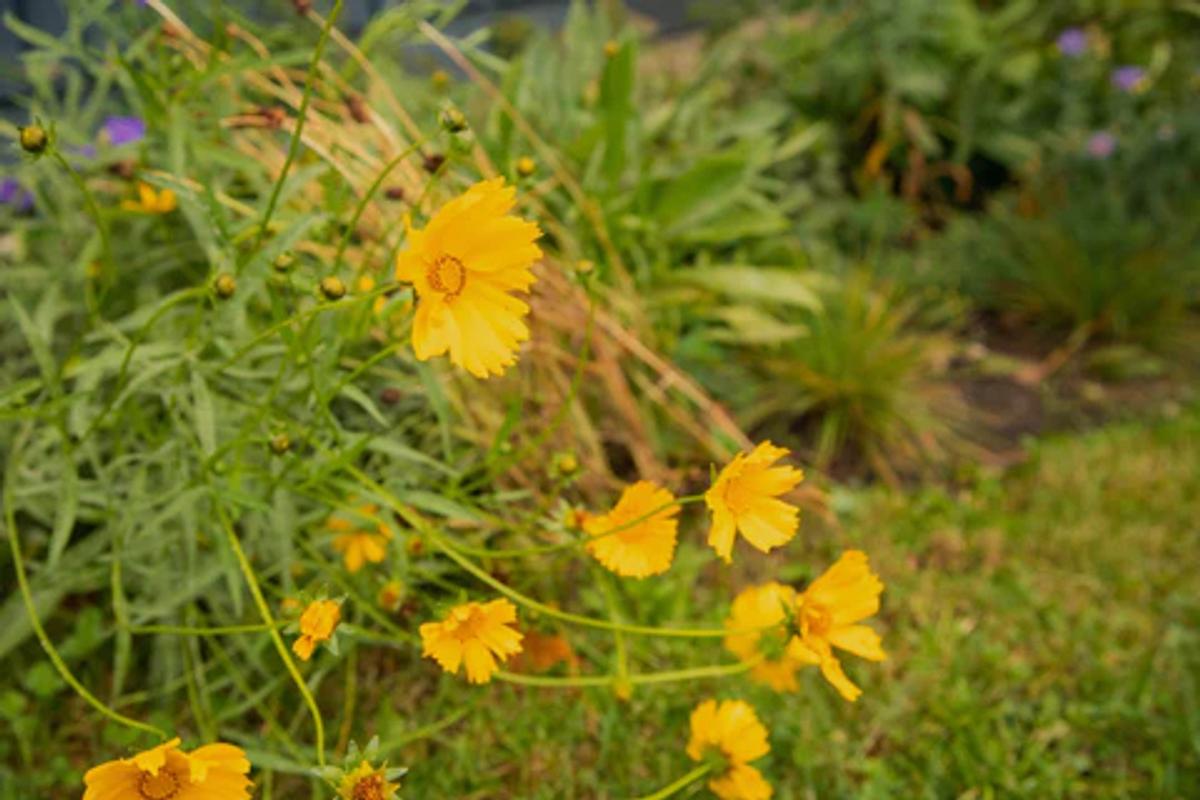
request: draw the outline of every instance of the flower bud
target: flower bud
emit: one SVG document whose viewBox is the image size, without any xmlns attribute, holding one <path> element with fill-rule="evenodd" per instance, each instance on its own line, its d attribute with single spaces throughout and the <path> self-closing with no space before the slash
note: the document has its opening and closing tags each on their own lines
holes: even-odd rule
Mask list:
<svg viewBox="0 0 1200 800">
<path fill-rule="evenodd" d="M 464 115 L 456 108 L 452 107 L 448 107 L 441 112 L 439 119 L 441 127 L 448 132 L 453 133 L 459 133 L 467 128 L 467 121 Z"/>
<path fill-rule="evenodd" d="M 33 154 L 40 154 L 45 151 L 49 143 L 49 136 L 45 128 L 37 124 L 29 126 L 19 127 L 19 136 L 20 146 L 27 152 Z"/>
<path fill-rule="evenodd" d="M 339 278 L 335 276 L 327 276 L 321 279 L 319 286 L 321 294 L 328 300 L 333 301 L 340 299 L 346 295 L 346 287 L 343 281 Z"/>
<path fill-rule="evenodd" d="M 516 169 L 519 176 L 525 178 L 530 177 L 536 170 L 536 163 L 533 158 L 527 156 L 523 156 L 516 162 Z"/>
<path fill-rule="evenodd" d="M 620 44 L 615 40 L 609 40 L 604 43 L 603 50 L 605 56 L 610 59 L 616 56 L 620 50 Z"/>
<path fill-rule="evenodd" d="M 228 299 L 232 297 L 236 290 L 236 279 L 231 275 L 227 273 L 221 273 L 214 279 L 213 288 L 215 292 L 220 299 Z"/>
<path fill-rule="evenodd" d="M 285 433 L 281 432 L 272 437 L 270 441 L 270 447 L 273 453 L 277 455 L 283 455 L 291 449 L 291 444 L 290 437 Z"/>
<path fill-rule="evenodd" d="M 276 271 L 281 273 L 289 271 L 294 265 L 294 257 L 288 253 L 280 253 L 275 259 L 273 263 L 273 267 Z"/>
<path fill-rule="evenodd" d="M 444 91 L 448 86 L 450 82 L 450 76 L 445 70 L 437 69 L 431 74 L 430 79 L 433 88 L 437 91 Z"/>
<path fill-rule="evenodd" d="M 431 174 L 438 172 L 445 162 L 445 156 L 441 154 L 431 153 L 424 157 L 423 165 L 425 170 Z"/>
</svg>

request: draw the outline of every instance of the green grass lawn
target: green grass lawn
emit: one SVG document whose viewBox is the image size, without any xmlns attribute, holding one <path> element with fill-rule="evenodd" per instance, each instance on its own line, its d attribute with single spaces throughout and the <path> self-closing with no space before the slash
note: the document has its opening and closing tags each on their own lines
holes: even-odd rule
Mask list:
<svg viewBox="0 0 1200 800">
<path fill-rule="evenodd" d="M 602 691 L 558 693 L 499 685 L 470 694 L 453 681 L 435 679 L 434 702 L 399 677 L 386 692 L 422 715 L 452 714 L 463 702 L 473 703 L 467 720 L 400 751 L 412 769 L 410 797 L 622 798 L 646 793 L 689 768 L 683 751 L 690 705 L 710 694 L 752 700 L 771 731 L 773 751 L 763 763 L 779 798 L 1054 797 L 1196 797 L 1200 779 L 1200 412 L 1160 424 L 1124 425 L 1035 445 L 1029 463 L 1012 473 L 951 490 L 836 492 L 841 529 L 824 531 L 810 520 L 785 558 L 818 570 L 846 546 L 863 547 L 887 583 L 880 627 L 893 658 L 882 666 L 857 661 L 846 668 L 866 692 L 855 706 L 844 702 L 812 670 L 796 695 L 780 696 L 738 680 L 673 690 L 638 690 L 627 704 Z M 716 646 L 661 648 L 663 664 L 717 661 Z M 697 609 L 722 605 L 725 586 L 696 598 Z"/>
</svg>

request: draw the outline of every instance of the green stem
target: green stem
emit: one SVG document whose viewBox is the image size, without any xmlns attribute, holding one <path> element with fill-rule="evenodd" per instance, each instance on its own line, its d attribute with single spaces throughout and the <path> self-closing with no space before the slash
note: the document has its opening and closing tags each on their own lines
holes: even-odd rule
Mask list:
<svg viewBox="0 0 1200 800">
<path fill-rule="evenodd" d="M 115 263 L 113 259 L 109 232 L 94 196 L 81 176 L 62 155 L 58 150 L 54 148 L 52 156 L 69 174 L 83 195 L 86 205 L 96 224 L 101 240 L 103 255 L 110 277 L 115 269 Z"/>
<path fill-rule="evenodd" d="M 93 695 L 72 673 L 52 643 L 40 621 L 25 569 L 19 535 L 12 500 L 12 486 L 17 474 L 17 447 L 14 446 L 7 470 L 3 493 L 4 514 L 16 577 L 30 624 L 45 653 L 63 680 L 86 702 L 105 716 L 121 724 L 156 736 L 163 740 L 168 738 L 165 732 L 154 726 L 123 715 L 109 707 Z"/>
<path fill-rule="evenodd" d="M 386 165 L 373 182 L 360 200 L 344 232 L 335 256 L 332 272 L 336 273 L 341 265 L 344 253 L 361 217 L 370 201 L 382 183 L 395 167 L 420 147 L 424 140 L 414 143 L 390 161 Z"/>
<path fill-rule="evenodd" d="M 323 27 L 307 73 L 302 99 L 286 158 L 280 173 L 273 187 L 260 227 L 256 247 L 261 245 L 266 234 L 285 180 L 291 166 L 298 154 L 307 113 L 315 83 L 316 73 L 332 28 L 342 10 L 344 0 L 337 0 Z"/>
<path fill-rule="evenodd" d="M 686 681 L 730 676 L 743 673 L 753 668 L 759 661 L 755 661 L 703 666 L 657 672 L 625 675 L 622 679 L 619 675 L 557 676 L 533 675 L 500 670 L 493 674 L 496 679 L 510 683 L 533 686 L 561 688 L 577 688 L 607 686 L 615 685 L 618 681 L 623 680 L 633 685 L 645 685 Z"/>
<path fill-rule="evenodd" d="M 270 629 L 264 624 L 246 624 L 215 627 L 199 627 L 160 625 L 130 626 L 126 629 L 132 634 L 137 635 L 163 634 L 168 635 L 195 636 L 214 636 L 262 632 Z"/>
<path fill-rule="evenodd" d="M 291 676 L 312 716 L 315 730 L 317 759 L 320 766 L 325 766 L 324 729 L 322 717 L 312 694 L 294 662 L 268 606 L 252 566 L 246 556 L 236 532 L 227 516 L 219 498 L 214 493 L 213 499 L 217 514 L 235 556 L 243 573 L 259 612 L 269 632 L 282 661 Z"/>
<path fill-rule="evenodd" d="M 638 800 L 665 800 L 696 781 L 702 778 L 710 772 L 711 768 L 709 765 L 703 765 L 693 770 L 674 782 L 651 794 L 637 799 Z"/>
</svg>

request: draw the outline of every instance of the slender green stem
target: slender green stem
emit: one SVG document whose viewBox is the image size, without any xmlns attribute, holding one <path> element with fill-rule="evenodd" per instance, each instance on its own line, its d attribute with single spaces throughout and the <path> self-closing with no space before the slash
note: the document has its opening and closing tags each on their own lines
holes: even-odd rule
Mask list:
<svg viewBox="0 0 1200 800">
<path fill-rule="evenodd" d="M 128 717 L 114 710 L 95 697 L 72 673 L 54 646 L 42 625 L 38 616 L 36 606 L 26 573 L 12 499 L 12 487 L 17 475 L 17 446 L 14 446 L 6 473 L 3 494 L 5 524 L 7 528 L 13 562 L 19 588 L 30 624 L 45 653 L 61 677 L 77 694 L 100 713 L 116 722 L 141 731 L 152 734 L 164 740 L 168 738 L 166 733 L 157 727 Z"/>
<path fill-rule="evenodd" d="M 115 264 L 112 254 L 110 237 L 108 228 L 93 194 L 81 176 L 62 155 L 55 147 L 51 156 L 67 171 L 83 195 L 86 205 L 96 224 L 101 240 L 103 256 L 110 274 L 115 270 Z"/>
<path fill-rule="evenodd" d="M 273 187 L 259 230 L 257 245 L 261 244 L 267 233 L 281 190 L 291 166 L 298 155 L 307 114 L 316 80 L 316 73 L 324 52 L 331 30 L 342 10 L 344 0 L 336 0 L 333 8 L 323 27 L 306 76 L 304 92 L 286 158 L 280 173 Z"/>
<path fill-rule="evenodd" d="M 131 633 L 137 635 L 147 635 L 156 634 L 190 636 L 215 636 L 261 632 L 269 630 L 268 626 L 264 624 L 246 624 L 214 627 L 199 627 L 160 625 L 130 626 L 126 629 Z"/>
<path fill-rule="evenodd" d="M 708 765 L 703 765 L 693 770 L 674 782 L 651 794 L 641 797 L 636 800 L 665 800 L 708 774 L 712 768 Z"/>
<path fill-rule="evenodd" d="M 632 685 L 646 685 L 725 677 L 747 672 L 757 664 L 758 660 L 705 666 L 639 674 L 613 675 L 558 676 L 533 675 L 500 670 L 493 674 L 496 679 L 510 683 L 542 687 L 573 688 L 612 686 L 623 680 Z"/>
<path fill-rule="evenodd" d="M 344 232 L 335 256 L 332 272 L 336 273 L 340 266 L 346 249 L 351 238 L 365 209 L 383 182 L 395 167 L 423 145 L 423 140 L 414 143 L 386 164 L 379 174 L 359 201 L 351 218 Z"/>
<path fill-rule="evenodd" d="M 325 766 L 324 726 L 320 711 L 310 690 L 291 657 L 289 650 L 278 630 L 277 625 L 263 594 L 252 566 L 246 556 L 239 539 L 223 507 L 221 499 L 214 492 L 213 500 L 218 517 L 248 585 L 259 612 L 269 632 L 281 659 L 296 685 L 313 719 L 315 731 L 317 761 L 320 766 Z"/>
</svg>

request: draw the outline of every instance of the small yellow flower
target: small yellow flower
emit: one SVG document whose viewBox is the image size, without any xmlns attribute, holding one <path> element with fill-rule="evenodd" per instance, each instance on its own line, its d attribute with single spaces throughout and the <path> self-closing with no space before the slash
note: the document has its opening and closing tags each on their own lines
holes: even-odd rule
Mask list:
<svg viewBox="0 0 1200 800">
<path fill-rule="evenodd" d="M 516 163 L 516 171 L 520 177 L 529 177 L 533 175 L 537 168 L 537 164 L 533 158 L 528 156 L 521 156 Z"/>
<path fill-rule="evenodd" d="M 795 536 L 799 523 L 799 509 L 777 498 L 790 491 L 803 480 L 803 472 L 793 467 L 772 465 L 790 452 L 767 441 L 760 444 L 749 454 L 740 453 L 721 471 L 711 487 L 705 494 L 705 503 L 712 513 L 712 523 L 708 543 L 724 561 L 730 562 L 735 535 L 738 531 L 753 546 L 764 553 L 789 541 Z"/>
<path fill-rule="evenodd" d="M 878 634 L 868 626 L 855 624 L 877 613 L 884 584 L 870 569 L 866 555 L 860 551 L 846 551 L 837 562 L 811 584 L 796 600 L 795 615 L 799 633 L 790 640 L 787 654 L 798 661 L 819 666 L 824 676 L 846 700 L 853 702 L 861 695 L 861 690 L 847 678 L 832 648 L 836 647 L 872 661 L 884 661 L 887 657 Z"/>
<path fill-rule="evenodd" d="M 308 661 L 311 657 L 317 644 L 331 638 L 340 621 L 340 605 L 334 600 L 319 600 L 310 603 L 301 616 L 299 622 L 300 636 L 293 644 L 293 651 L 301 660 Z"/>
<path fill-rule="evenodd" d="M 697 761 L 714 758 L 719 769 L 707 785 L 721 800 L 766 800 L 772 796 L 772 788 L 757 769 L 747 763 L 768 754 L 770 747 L 767 740 L 767 732 L 750 705 L 738 700 L 720 702 L 708 700 L 696 707 L 690 718 L 691 736 L 687 749 L 688 756 Z"/>
<path fill-rule="evenodd" d="M 535 279 L 530 267 L 542 254 L 535 242 L 542 234 L 537 224 L 509 214 L 516 203 L 515 188 L 505 186 L 503 177 L 479 182 L 437 211 L 424 229 L 409 229 L 407 248 L 397 256 L 396 279 L 413 284 L 419 302 L 413 320 L 413 348 L 419 361 L 448 353 L 452 363 L 480 378 L 501 374 L 516 361 L 516 348 L 530 336 L 523 318 L 530 312 L 528 304 L 510 294 L 515 291 L 527 292 Z"/>
<path fill-rule="evenodd" d="M 795 602 L 795 591 L 790 587 L 774 582 L 766 584 L 745 589 L 734 600 L 730 616 L 725 623 L 727 629 L 742 633 L 730 633 L 724 640 L 726 648 L 744 662 L 756 662 L 750 674 L 753 678 L 777 691 L 793 691 L 798 688 L 796 671 L 810 662 L 798 661 L 788 654 L 788 614 Z"/>
<path fill-rule="evenodd" d="M 622 576 L 640 578 L 665 572 L 671 565 L 676 545 L 679 506 L 671 492 L 649 481 L 640 481 L 627 487 L 613 509 L 606 514 L 586 517 L 583 526 L 585 531 L 593 537 L 586 545 L 587 551 L 608 569 Z"/>
<path fill-rule="evenodd" d="M 202 746 L 189 755 L 179 749 L 180 739 L 176 738 L 127 759 L 114 760 L 93 768 L 86 773 L 84 800 L 249 800 L 252 783 L 247 775 L 251 766 L 241 749 L 233 745 L 218 743 Z"/>
<path fill-rule="evenodd" d="M 355 769 L 344 774 L 339 784 L 338 795 L 342 800 L 392 800 L 396 795 L 399 786 L 386 780 L 386 765 L 376 768 L 364 759 Z"/>
<path fill-rule="evenodd" d="M 498 599 L 485 604 L 470 602 L 452 608 L 443 621 L 422 624 L 419 630 L 423 644 L 423 655 L 434 659 L 448 673 L 457 674 L 460 665 L 465 664 L 467 678 L 470 683 L 479 684 L 488 682 L 499 667 L 497 659 L 501 662 L 522 651 L 522 634 L 513 627 L 517 618 L 516 607 L 506 599 Z"/>
<path fill-rule="evenodd" d="M 332 516 L 326 523 L 328 528 L 338 534 L 333 541 L 333 548 L 343 555 L 344 563 L 349 572 L 354 573 L 360 570 L 366 562 L 381 563 L 386 555 L 387 543 L 392 537 L 392 532 L 378 517 L 378 507 L 373 504 L 366 504 L 358 508 L 354 515 L 363 521 L 354 520 L 341 516 Z M 362 528 L 364 522 L 375 522 L 374 530 Z"/>
<path fill-rule="evenodd" d="M 177 201 L 175 193 L 169 189 L 164 189 L 160 192 L 156 192 L 152 186 L 144 182 L 139 181 L 138 186 L 139 200 L 126 200 L 121 203 L 122 209 L 153 214 L 166 214 L 176 209 Z"/>
</svg>

